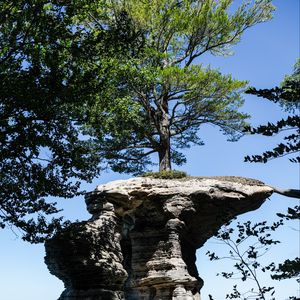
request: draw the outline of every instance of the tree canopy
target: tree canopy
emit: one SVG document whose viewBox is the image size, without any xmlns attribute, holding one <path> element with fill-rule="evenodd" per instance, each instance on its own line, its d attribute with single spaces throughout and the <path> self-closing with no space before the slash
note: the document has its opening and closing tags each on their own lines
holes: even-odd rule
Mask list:
<svg viewBox="0 0 300 300">
<path fill-rule="evenodd" d="M 87 105 L 89 101 L 86 91 L 96 91 L 104 88 L 110 62 L 122 55 L 132 55 L 129 51 L 133 44 L 140 44 L 137 34 L 129 29 L 129 24 L 123 16 L 108 17 L 103 11 L 103 2 L 97 1 L 92 4 L 88 1 L 39 1 L 1 1 L 0 6 L 0 178 L 1 183 L 0 202 L 0 227 L 15 226 L 21 230 L 24 239 L 34 242 L 38 242 L 53 232 L 60 224 L 61 219 L 53 219 L 51 223 L 47 222 L 45 216 L 59 211 L 54 203 L 49 204 L 45 199 L 48 195 L 69 198 L 78 194 L 81 180 L 89 181 L 99 173 L 101 160 L 92 139 L 84 134 L 82 124 L 86 116 L 82 107 Z"/>
<path fill-rule="evenodd" d="M 171 161 L 179 165 L 185 161 L 184 156 L 177 150 L 204 142 L 197 135 L 200 125 L 208 123 L 218 126 L 232 140 L 238 138 L 248 115 L 238 111 L 243 102 L 239 94 L 246 83 L 201 64 L 199 58 L 206 53 L 217 55 L 228 55 L 232 46 L 240 40 L 242 34 L 247 28 L 271 18 L 273 7 L 270 0 L 260 0 L 242 4 L 235 12 L 231 11 L 232 0 L 178 1 L 173 0 L 141 1 L 130 0 L 114 1 L 21 0 L 17 1 L 1 1 L 0 6 L 0 178 L 2 187 L 0 197 L 0 226 L 17 226 L 24 234 L 24 239 L 34 242 L 40 241 L 60 226 L 60 219 L 55 219 L 49 224 L 44 216 L 58 212 L 55 203 L 50 204 L 44 199 L 48 196 L 72 197 L 80 192 L 80 180 L 92 180 L 106 164 L 115 171 L 137 173 L 143 171 L 152 161 L 148 155 L 155 153 L 159 154 L 160 169 L 171 169 Z"/>
<path fill-rule="evenodd" d="M 275 88 L 258 90 L 254 88 L 250 88 L 247 93 L 262 97 L 280 105 L 285 112 L 292 113 L 287 117 L 282 119 L 276 123 L 269 123 L 265 125 L 261 125 L 256 128 L 247 127 L 246 131 L 252 134 L 261 134 L 267 136 L 272 136 L 277 134 L 282 131 L 289 132 L 284 137 L 282 142 L 274 148 L 265 152 L 261 155 L 246 156 L 244 161 L 266 163 L 270 160 L 288 155 L 291 162 L 296 163 L 300 163 L 300 158 L 299 154 L 300 146 L 300 118 L 299 114 L 300 104 L 300 60 L 299 58 L 294 66 L 294 70 L 292 74 L 286 76 L 280 86 Z M 299 257 L 291 259 L 287 259 L 276 267 L 274 262 L 267 268 L 273 272 L 271 278 L 275 280 L 280 280 L 292 278 L 296 278 L 299 282 L 299 266 L 300 262 Z M 293 209 L 289 207 L 287 213 L 276 213 L 281 218 L 280 223 L 284 225 L 283 221 L 292 220 L 299 220 L 300 214 L 300 206 L 296 205 Z M 277 190 L 280 194 L 287 195 L 293 194 L 292 190 L 283 191 Z M 295 190 L 294 196 L 299 198 L 299 191 Z M 290 299 L 298 299 L 295 297 L 290 297 Z"/>
<path fill-rule="evenodd" d="M 300 62 L 299 58 L 294 67 L 294 71 L 292 75 L 286 76 L 280 86 L 275 88 L 258 90 L 254 88 L 250 88 L 246 93 L 256 95 L 262 97 L 280 105 L 284 111 L 285 111 L 291 114 L 289 116 L 280 120 L 276 124 L 268 122 L 266 125 L 261 125 L 256 128 L 247 127 L 246 131 L 252 134 L 261 134 L 267 136 L 272 136 L 284 131 L 289 133 L 283 138 L 283 142 L 279 144 L 274 148 L 265 152 L 261 155 L 246 156 L 244 161 L 255 162 L 261 162 L 265 163 L 271 159 L 289 155 L 291 162 L 300 163 L 300 158 L 299 154 L 300 146 L 300 118 L 299 114 L 300 104 Z"/>
<path fill-rule="evenodd" d="M 194 144 L 203 145 L 202 141 L 198 134 L 199 127 L 205 123 L 217 126 L 232 140 L 236 140 L 240 135 L 248 115 L 238 111 L 243 103 L 239 93 L 245 86 L 246 82 L 233 79 L 230 75 L 223 75 L 220 71 L 201 64 L 201 56 L 209 53 L 215 55 L 230 55 L 232 45 L 237 43 L 246 29 L 256 24 L 270 19 L 273 8 L 271 1 L 256 1 L 252 6 L 249 2 L 242 4 L 234 13 L 230 9 L 233 1 L 224 0 L 218 1 L 162 0 L 152 1 L 148 0 L 144 1 L 127 0 L 125 1 L 111 1 L 107 12 L 121 10 L 129 16 L 134 28 L 138 28 L 143 34 L 145 42 L 144 49 L 138 57 L 124 62 L 118 72 L 120 84 L 118 89 L 101 95 L 90 110 L 91 115 L 87 125 L 90 134 L 98 137 L 102 157 L 106 158 L 110 167 L 115 171 L 139 173 L 152 162 L 150 154 L 158 153 L 160 170 L 171 170 L 171 161 L 177 165 L 184 163 L 186 158 L 178 151 Z M 110 101 L 102 101 L 108 97 Z"/>
</svg>

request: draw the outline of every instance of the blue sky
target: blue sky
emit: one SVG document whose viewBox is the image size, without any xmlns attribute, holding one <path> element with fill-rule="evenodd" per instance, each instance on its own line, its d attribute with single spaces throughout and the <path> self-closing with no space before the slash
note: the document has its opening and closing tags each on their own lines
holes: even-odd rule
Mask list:
<svg viewBox="0 0 300 300">
<path fill-rule="evenodd" d="M 209 63 L 214 67 L 218 68 L 225 74 L 231 73 L 236 79 L 249 80 L 250 85 L 260 88 L 270 88 L 279 84 L 285 75 L 291 73 L 293 65 L 299 55 L 299 0 L 275 0 L 274 4 L 277 8 L 273 20 L 256 26 L 250 29 L 244 34 L 240 43 L 234 47 L 235 55 L 226 58 L 206 56 L 201 62 L 205 64 Z M 289 188 L 299 188 L 299 165 L 292 164 L 285 158 L 274 160 L 266 164 L 251 164 L 243 162 L 243 157 L 248 154 L 258 154 L 274 146 L 280 137 L 245 136 L 240 141 L 233 143 L 227 142 L 225 137 L 216 129 L 210 126 L 204 126 L 199 132 L 206 146 L 192 148 L 185 152 L 187 159 L 187 164 L 182 167 L 188 174 L 196 176 L 231 175 L 250 177 L 261 180 L 270 185 Z M 43 261 L 44 253 L 43 245 L 31 245 L 24 242 L 9 230 L 1 230 L 0 235 L 1 246 L 0 251 L 0 298 L 4 300 L 52 300 L 57 299 L 63 289 L 63 284 L 55 277 L 49 273 Z M 216 300 L 225 300 L 225 293 L 229 291 L 234 282 L 215 277 L 216 273 L 231 267 L 226 262 L 216 263 L 211 263 L 204 254 L 208 249 L 220 251 L 221 247 L 210 239 L 204 247 L 197 252 L 197 262 L 198 270 L 205 283 L 202 293 L 203 300 L 208 299 L 207 294 L 212 293 Z M 267 261 L 278 261 L 299 255 L 299 239 L 298 224 L 289 223 L 277 236 L 283 243 L 275 247 L 263 258 Z M 243 110 L 253 115 L 251 121 L 254 125 L 283 118 L 284 114 L 277 105 L 251 95 L 245 95 L 246 102 Z M 299 201 L 274 194 L 259 210 L 241 216 L 240 221 L 251 219 L 253 221 L 274 220 L 276 212 L 284 212 L 288 206 L 296 205 Z M 83 197 L 69 200 L 59 200 L 59 204 L 64 210 L 64 215 L 73 220 L 77 219 L 84 220 L 91 216 L 86 212 Z M 289 283 L 285 281 L 278 284 L 276 300 L 285 300 L 288 292 L 296 294 L 299 287 L 293 280 Z M 90 184 L 84 186 L 88 190 L 93 190 L 95 185 L 130 176 L 121 175 L 107 172 Z M 261 278 L 267 282 L 269 278 Z"/>
</svg>

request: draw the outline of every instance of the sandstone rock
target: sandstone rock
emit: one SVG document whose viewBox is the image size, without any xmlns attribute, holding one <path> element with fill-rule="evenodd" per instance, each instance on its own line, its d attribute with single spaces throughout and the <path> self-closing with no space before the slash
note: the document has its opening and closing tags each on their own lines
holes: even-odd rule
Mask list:
<svg viewBox="0 0 300 300">
<path fill-rule="evenodd" d="M 203 285 L 195 264 L 196 258 L 196 249 L 202 246 L 208 238 L 214 235 L 221 226 L 237 215 L 258 208 L 272 192 L 271 188 L 256 180 L 237 177 L 213 177 L 209 178 L 190 178 L 171 180 L 147 178 L 137 178 L 121 181 L 116 181 L 100 186 L 86 196 L 87 209 L 93 215 L 90 221 L 71 225 L 73 234 L 69 235 L 69 229 L 61 233 L 46 244 L 46 262 L 51 272 L 65 282 L 66 289 L 60 299 L 131 299 L 160 299 L 193 300 L 200 299 L 200 290 Z"/>
<path fill-rule="evenodd" d="M 123 258 L 120 245 L 121 235 L 121 225 L 118 218 L 114 215 L 114 209 L 112 205 L 107 203 L 99 211 L 97 219 L 73 224 L 62 232 L 56 235 L 53 239 L 46 242 L 46 254 L 45 261 L 51 274 L 52 273 L 64 282 L 66 288 L 59 299 L 69 300 L 70 299 L 94 300 L 107 299 L 124 299 L 123 292 L 123 288 L 124 282 L 127 278 L 127 273 L 122 264 Z"/>
</svg>

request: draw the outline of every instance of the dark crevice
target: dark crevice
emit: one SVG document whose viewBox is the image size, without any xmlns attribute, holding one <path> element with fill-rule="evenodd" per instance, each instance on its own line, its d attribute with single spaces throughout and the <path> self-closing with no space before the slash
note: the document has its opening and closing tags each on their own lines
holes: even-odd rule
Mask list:
<svg viewBox="0 0 300 300">
<path fill-rule="evenodd" d="M 192 244 L 182 237 L 181 240 L 181 247 L 182 257 L 187 267 L 188 274 L 194 277 L 198 280 L 199 286 L 193 291 L 193 295 L 200 291 L 203 285 L 203 281 L 200 277 L 196 266 L 196 248 Z"/>
</svg>

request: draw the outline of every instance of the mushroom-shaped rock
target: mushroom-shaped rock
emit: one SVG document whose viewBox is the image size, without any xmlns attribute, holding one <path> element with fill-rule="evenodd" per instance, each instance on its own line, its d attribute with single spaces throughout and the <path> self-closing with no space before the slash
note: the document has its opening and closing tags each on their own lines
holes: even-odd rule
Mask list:
<svg viewBox="0 0 300 300">
<path fill-rule="evenodd" d="M 215 234 L 221 226 L 240 214 L 257 209 L 272 192 L 271 188 L 256 180 L 238 177 L 191 177 L 180 179 L 157 179 L 146 177 L 139 177 L 132 179 L 112 182 L 98 187 L 86 196 L 87 209 L 92 215 L 91 220 L 85 222 L 82 231 L 82 223 L 71 225 L 80 228 L 81 235 L 94 236 L 89 239 L 70 237 L 64 230 L 46 244 L 46 262 L 51 272 L 64 281 L 66 288 L 60 299 L 131 299 L 170 299 L 185 300 L 200 299 L 200 290 L 203 285 L 195 264 L 195 250 L 202 246 L 206 240 Z M 82 243 L 91 243 L 84 255 L 77 256 L 73 249 L 78 249 Z M 69 251 L 63 251 L 65 243 Z M 79 284 L 81 275 L 84 285 Z M 104 280 L 103 273 L 110 278 Z M 111 221 L 111 226 L 104 225 Z"/>
</svg>

